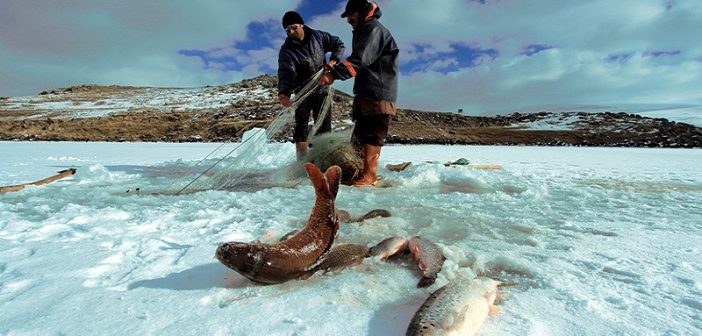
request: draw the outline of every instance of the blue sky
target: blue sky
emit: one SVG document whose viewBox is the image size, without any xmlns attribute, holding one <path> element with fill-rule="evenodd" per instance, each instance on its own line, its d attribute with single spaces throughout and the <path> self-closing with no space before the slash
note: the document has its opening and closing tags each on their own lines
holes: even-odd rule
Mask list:
<svg viewBox="0 0 702 336">
<path fill-rule="evenodd" d="M 383 0 L 378 2 L 383 11 L 381 22 L 391 30 L 401 49 L 398 106 L 450 112 L 460 108 L 471 114 L 533 110 L 543 106 L 637 104 L 702 105 L 702 48 L 695 33 L 702 30 L 702 0 L 600 0 L 578 1 L 548 0 Z M 309 26 L 338 35 L 351 49 L 351 28 L 339 15 L 347 1 L 317 0 L 238 1 L 212 0 L 197 1 L 173 0 L 136 1 L 46 0 L 28 1 L 9 0 L 0 2 L 0 96 L 32 95 L 47 89 L 83 84 L 185 87 L 232 83 L 264 73 L 276 73 L 278 51 L 285 37 L 279 20 L 286 10 L 298 10 Z M 352 81 L 334 83 L 337 88 L 351 92 Z"/>
</svg>

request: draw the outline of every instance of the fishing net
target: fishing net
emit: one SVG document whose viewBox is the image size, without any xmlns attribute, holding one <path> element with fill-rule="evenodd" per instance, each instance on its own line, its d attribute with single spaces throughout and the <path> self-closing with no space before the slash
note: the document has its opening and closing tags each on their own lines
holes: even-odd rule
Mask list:
<svg viewBox="0 0 702 336">
<path fill-rule="evenodd" d="M 285 108 L 278 105 L 275 117 L 267 128 L 252 129 L 243 134 L 241 143 L 234 144 L 232 149 L 227 150 L 224 143 L 196 164 L 209 167 L 186 184 L 179 183 L 176 194 L 213 189 L 244 190 L 255 188 L 277 186 L 288 187 L 296 185 L 306 175 L 299 161 L 288 165 L 283 169 L 269 170 L 259 169 L 267 158 L 260 155 L 265 151 L 266 145 L 279 138 L 292 127 L 295 111 L 304 100 L 318 89 L 318 83 L 324 71 L 320 69 L 302 86 L 292 98 L 292 106 Z M 342 164 L 343 181 L 351 180 L 359 173 L 360 161 L 357 152 L 350 143 L 348 134 L 341 134 L 336 137 L 314 137 L 320 128 L 325 118 L 329 115 L 333 98 L 332 87 L 327 86 L 327 93 L 320 112 L 310 132 L 311 149 L 308 153 L 306 161 L 313 162 L 324 170 L 338 160 L 352 163 Z M 338 154 L 334 146 L 343 148 Z M 221 157 L 218 159 L 208 159 L 211 157 Z"/>
<path fill-rule="evenodd" d="M 353 145 L 351 141 L 351 131 L 330 133 L 318 135 L 310 140 L 310 149 L 305 157 L 305 161 L 313 163 L 323 171 L 334 165 L 340 166 L 342 170 L 342 176 L 341 183 L 349 185 L 362 173 L 363 165 L 361 157 L 360 149 Z"/>
</svg>

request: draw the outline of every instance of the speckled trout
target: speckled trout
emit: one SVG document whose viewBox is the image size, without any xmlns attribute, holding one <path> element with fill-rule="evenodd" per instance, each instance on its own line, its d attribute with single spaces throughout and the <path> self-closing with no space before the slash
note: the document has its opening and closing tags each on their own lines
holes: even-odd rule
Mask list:
<svg viewBox="0 0 702 336">
<path fill-rule="evenodd" d="M 495 312 L 494 302 L 497 295 L 497 287 L 500 282 L 487 278 L 478 278 L 470 280 L 463 279 L 451 282 L 432 293 L 415 314 L 409 325 L 406 335 L 411 336 L 452 335 L 474 335 L 491 312 Z"/>
<path fill-rule="evenodd" d="M 434 283 L 438 274 L 441 270 L 443 264 L 446 259 L 437 245 L 429 240 L 419 236 L 413 236 L 408 243 L 408 248 L 419 267 L 422 272 L 422 277 L 416 287 L 426 287 Z"/>
<path fill-rule="evenodd" d="M 220 244 L 216 250 L 215 257 L 226 266 L 238 272 L 252 281 L 269 284 L 282 282 L 310 275 L 322 256 L 330 250 L 337 232 L 339 224 L 335 211 L 335 199 L 337 194 L 341 176 L 341 168 L 335 166 L 329 167 L 324 174 L 313 164 L 307 162 L 304 166 L 315 190 L 316 198 L 309 220 L 304 228 L 284 241 L 269 244 L 257 242 L 252 243 L 230 242 Z"/>
</svg>

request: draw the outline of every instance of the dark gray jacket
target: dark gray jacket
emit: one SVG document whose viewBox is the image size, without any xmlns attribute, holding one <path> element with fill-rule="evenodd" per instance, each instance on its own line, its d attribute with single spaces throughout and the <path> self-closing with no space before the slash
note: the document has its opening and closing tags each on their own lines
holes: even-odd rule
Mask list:
<svg viewBox="0 0 702 336">
<path fill-rule="evenodd" d="M 326 52 L 332 52 L 330 59 L 339 61 L 343 55 L 345 47 L 340 38 L 323 31 L 315 30 L 304 25 L 305 37 L 302 42 L 288 37 L 281 47 L 278 61 L 279 65 L 278 70 L 278 88 L 279 94 L 284 94 L 289 96 L 310 77 L 318 70 L 324 66 Z"/>
<path fill-rule="evenodd" d="M 382 14 L 379 7 L 371 2 L 371 6 L 359 12 L 359 17 L 366 19 L 359 23 L 353 32 L 352 53 L 345 61 L 336 65 L 332 70 L 335 78 L 343 80 L 355 77 L 355 81 L 353 89 L 355 95 L 371 101 L 382 101 L 395 102 L 397 98 L 398 67 L 397 60 L 399 49 L 390 31 L 378 21 Z"/>
</svg>

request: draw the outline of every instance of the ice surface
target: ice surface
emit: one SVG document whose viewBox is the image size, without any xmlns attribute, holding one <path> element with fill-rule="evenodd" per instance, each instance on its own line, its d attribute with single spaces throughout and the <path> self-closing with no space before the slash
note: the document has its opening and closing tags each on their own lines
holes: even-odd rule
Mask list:
<svg viewBox="0 0 702 336">
<path fill-rule="evenodd" d="M 196 164 L 218 144 L 0 142 L 0 186 L 34 181 L 71 166 L 79 169 L 75 176 L 49 184 L 0 195 L 0 334 L 17 335 L 147 335 L 404 335 L 409 320 L 428 294 L 451 279 L 482 274 L 515 284 L 503 289 L 502 314 L 489 317 L 480 335 L 562 335 L 649 334 L 694 335 L 702 328 L 702 150 L 674 149 L 460 146 L 385 146 L 380 164 L 412 161 L 415 165 L 402 172 L 380 171 L 393 188 L 340 188 L 336 205 L 356 215 L 378 207 L 392 211 L 393 217 L 370 219 L 361 224 L 342 224 L 337 241 L 372 245 L 390 236 L 423 235 L 439 244 L 447 258 L 436 284 L 426 289 L 416 289 L 419 273 L 410 258 L 381 263 L 371 259 L 347 270 L 271 286 L 257 285 L 219 264 L 213 256 L 217 244 L 226 240 L 251 241 L 274 231 L 282 234 L 305 225 L 315 193 L 308 183 L 237 191 L 213 190 L 173 196 L 149 193 L 168 191 L 173 180 L 183 175 L 187 181 L 213 161 Z M 295 159 L 293 144 L 265 145 L 256 161 L 261 171 L 281 170 Z M 430 164 L 427 160 L 443 162 L 463 157 L 474 163 L 502 164 L 503 170 L 485 170 Z"/>
</svg>

